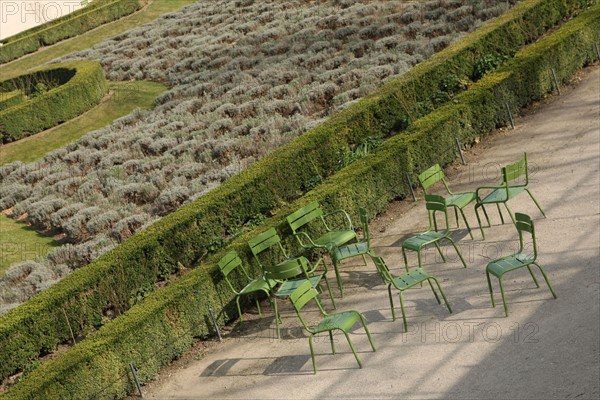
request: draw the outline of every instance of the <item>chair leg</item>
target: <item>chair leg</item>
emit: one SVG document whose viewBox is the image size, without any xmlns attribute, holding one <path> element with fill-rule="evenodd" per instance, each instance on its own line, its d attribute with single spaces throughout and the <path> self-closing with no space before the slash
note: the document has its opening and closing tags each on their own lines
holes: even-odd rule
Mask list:
<svg viewBox="0 0 600 400">
<path fill-rule="evenodd" d="M 315 336 L 311 333 L 309 337 L 309 344 L 311 355 L 312 362 L 313 366 L 313 373 L 316 374 L 317 372 L 316 363 L 313 346 L 313 336 Z"/>
<path fill-rule="evenodd" d="M 482 237 L 485 241 L 485 235 L 483 229 L 483 228 L 480 217 L 478 213 L 478 209 L 480 206 L 481 205 L 477 204 L 474 209 L 476 214 L 476 216 L 478 223 L 479 228 L 482 235 Z M 483 207 L 482 208 L 483 210 Z"/>
<path fill-rule="evenodd" d="M 485 217 L 489 228 L 490 226 L 491 228 L 491 223 L 489 219 L 489 217 L 486 210 L 484 205 L 482 204 L 481 206 Z"/>
<path fill-rule="evenodd" d="M 336 260 L 332 258 L 332 262 L 334 267 L 334 270 L 339 291 L 340 291 L 340 297 L 343 298 L 343 286 L 341 278 L 339 271 L 339 260 Z"/>
<path fill-rule="evenodd" d="M 454 207 L 455 215 L 457 229 L 459 227 L 459 223 L 458 212 L 457 208 L 459 207 Z"/>
<path fill-rule="evenodd" d="M 450 236 L 447 236 L 446 239 L 448 239 L 452 244 L 460 259 L 464 266 L 464 268 L 467 268 L 467 266 L 460 251 L 455 242 Z"/>
<path fill-rule="evenodd" d="M 334 297 L 331 290 L 330 285 L 326 276 L 326 274 L 323 274 L 323 277 L 325 281 L 329 296 L 332 302 L 333 308 L 333 309 L 337 309 L 336 303 L 335 302 Z"/>
<path fill-rule="evenodd" d="M 557 296 L 549 281 L 545 272 L 542 267 L 538 264 L 534 262 L 533 265 L 536 265 L 542 274 L 552 294 L 555 299 L 557 298 Z"/>
<path fill-rule="evenodd" d="M 505 294 L 502 282 L 502 276 L 500 276 L 499 279 L 499 283 L 501 291 L 502 298 L 505 314 L 506 317 L 508 317 L 508 309 L 505 297 Z"/>
<path fill-rule="evenodd" d="M 436 241 L 434 244 L 438 251 L 441 257 L 443 262 L 445 263 L 446 261 L 445 257 L 442 252 L 440 247 L 439 246 L 438 242 Z M 419 267 L 421 267 L 421 264 L 419 264 Z"/>
<path fill-rule="evenodd" d="M 533 201 L 540 211 L 544 217 L 545 218 L 546 218 L 546 214 L 545 213 L 537 201 L 529 190 L 530 189 L 525 189 L 530 196 Z"/>
<path fill-rule="evenodd" d="M 493 294 L 493 290 L 490 278 L 489 270 L 488 272 L 486 268 L 486 273 L 488 285 L 489 290 L 491 298 L 492 307 L 495 307 L 495 303 Z"/>
<path fill-rule="evenodd" d="M 496 203 L 498 211 L 501 221 L 502 224 L 506 223 L 504 221 L 503 215 L 501 211 L 501 209 L 499 205 L 499 203 Z"/>
<path fill-rule="evenodd" d="M 395 312 L 393 303 L 393 299 L 391 291 L 391 284 L 389 284 L 388 287 L 388 292 L 390 303 L 393 320 L 394 322 L 396 319 Z"/>
<path fill-rule="evenodd" d="M 409 270 L 405 248 L 403 246 L 402 251 L 402 253 L 404 261 L 406 271 L 408 272 Z"/>
<path fill-rule="evenodd" d="M 472 240 L 474 240 L 474 238 L 472 234 L 471 229 L 466 218 L 464 213 L 462 209 L 460 209 L 460 212 L 462 216 L 466 226 L 471 239 Z"/>
<path fill-rule="evenodd" d="M 376 352 L 376 348 L 372 340 L 372 338 L 367 326 L 367 324 L 362 314 L 359 313 L 359 316 L 364 329 L 366 333 L 370 344 L 372 348 L 373 352 Z"/>
<path fill-rule="evenodd" d="M 507 202 L 505 202 L 504 205 L 507 210 L 512 221 L 515 226 L 516 226 L 516 222 L 515 220 L 512 212 L 509 208 Z"/>
<path fill-rule="evenodd" d="M 399 298 L 401 309 L 402 316 L 403 320 L 404 331 L 407 332 L 407 322 L 406 320 L 404 306 L 403 301 L 402 290 L 400 290 L 399 293 Z"/>
<path fill-rule="evenodd" d="M 539 288 L 539 282 L 538 284 L 537 280 L 534 275 L 530 267 L 530 265 L 527 265 L 527 268 L 530 274 L 533 279 L 534 283 L 535 283 L 537 288 Z"/>
<path fill-rule="evenodd" d="M 258 299 L 255 299 L 256 304 L 259 315 L 262 315 L 262 311 L 260 305 L 260 301 L 259 303 Z"/>
<path fill-rule="evenodd" d="M 332 354 L 335 354 L 335 347 L 333 335 L 333 332 L 331 330 L 327 333 L 329 333 L 330 342 L 332 350 Z"/>
<path fill-rule="evenodd" d="M 243 322 L 243 316 L 241 310 L 240 304 L 239 303 L 240 297 L 238 296 L 236 296 L 236 301 L 237 309 L 240 320 L 240 322 Z"/>
<path fill-rule="evenodd" d="M 274 305 L 274 309 L 276 325 L 276 335 L 277 339 L 280 339 L 281 338 L 279 324 L 281 320 L 278 312 L 277 301 L 276 297 L 273 298 Z"/>
<path fill-rule="evenodd" d="M 431 283 L 430 279 L 427 279 L 427 281 L 435 297 L 438 304 L 441 304 L 439 297 L 432 284 Z"/>
<path fill-rule="evenodd" d="M 349 345 L 354 355 L 359 366 L 359 368 L 362 368 L 362 364 L 359 358 L 347 332 L 345 331 L 343 331 L 344 335 L 345 335 Z"/>
<path fill-rule="evenodd" d="M 450 305 L 446 298 L 445 294 L 442 289 L 437 278 L 433 277 L 429 278 L 432 279 L 435 281 L 435 282 L 449 311 L 451 314 L 452 312 L 452 310 Z M 439 300 L 438 298 L 438 303 L 440 303 Z M 430 284 L 431 286 L 431 282 L 429 282 Z M 432 288 L 433 290 L 433 285 Z M 437 300 L 437 295 L 436 298 Z"/>
</svg>

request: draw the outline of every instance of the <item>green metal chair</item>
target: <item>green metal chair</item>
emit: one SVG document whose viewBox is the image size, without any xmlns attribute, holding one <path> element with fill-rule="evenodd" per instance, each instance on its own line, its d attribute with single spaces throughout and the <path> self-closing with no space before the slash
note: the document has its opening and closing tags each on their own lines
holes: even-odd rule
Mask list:
<svg viewBox="0 0 600 400">
<path fill-rule="evenodd" d="M 288 297 L 298 286 L 307 281 L 314 287 L 319 287 L 321 280 L 324 280 L 334 308 L 337 308 L 326 276 L 327 268 L 323 263 L 323 272 L 316 272 L 317 265 L 312 266 L 306 257 L 290 257 L 285 250 L 282 244 L 279 236 L 274 227 L 252 238 L 248 243 L 257 262 L 262 268 L 264 273 L 264 277 L 267 282 L 277 282 L 279 285 L 276 290 L 275 285 L 270 285 L 270 294 L 273 299 L 273 305 L 275 310 L 277 338 L 280 338 L 279 322 L 281 321 L 277 306 L 277 297 Z M 271 262 L 267 263 L 262 262 L 259 255 L 268 251 L 271 253 L 278 252 L 283 256 L 284 260 L 276 263 Z"/>
<path fill-rule="evenodd" d="M 254 279 L 250 277 L 237 253 L 234 251 L 229 251 L 218 263 L 220 270 L 224 276 L 226 282 L 235 295 L 238 314 L 241 322 L 243 322 L 243 316 L 240 305 L 240 298 L 243 296 L 263 292 L 268 298 L 272 305 L 273 302 L 270 293 L 270 288 L 277 283 L 274 281 L 269 281 L 262 277 Z M 241 271 L 239 278 L 245 281 L 245 285 L 241 290 L 237 290 L 235 285 L 231 281 L 230 276 L 232 273 L 237 274 L 237 271 Z M 257 308 L 260 316 L 262 314 L 258 298 L 255 298 Z"/>
<path fill-rule="evenodd" d="M 294 212 L 287 217 L 287 221 L 294 235 L 302 247 L 308 249 L 320 249 L 325 250 L 333 259 L 333 254 L 336 248 L 356 239 L 356 233 L 353 228 L 352 222 L 349 215 L 343 210 L 338 210 L 325 214 L 317 201 L 314 201 L 309 204 Z M 332 227 L 328 225 L 327 220 L 333 218 L 337 214 L 344 222 L 344 226 Z M 336 273 L 341 295 L 343 298 L 343 292 L 340 283 L 339 274 Z M 320 259 L 324 264 L 324 259 Z M 318 234 L 314 235 L 315 230 Z"/>
<path fill-rule="evenodd" d="M 350 339 L 348 333 L 358 320 L 362 323 L 373 351 L 376 351 L 369 331 L 365 320 L 362 314 L 357 311 L 352 310 L 340 312 L 333 314 L 327 314 L 320 303 L 317 292 L 309 282 L 305 282 L 298 286 L 289 297 L 292 304 L 303 326 L 309 334 L 309 343 L 314 373 L 317 373 L 313 344 L 313 336 L 322 332 L 328 332 L 332 349 L 332 353 L 335 354 L 335 348 L 333 336 L 333 331 L 338 330 L 343 332 L 356 359 L 360 368 L 362 368 L 362 364 Z M 304 306 L 313 298 L 316 302 L 320 312 L 324 318 L 314 326 L 310 326 L 302 316 L 301 311 Z"/>
<path fill-rule="evenodd" d="M 514 224 L 515 222 L 513 215 L 507 204 L 508 200 L 514 197 L 523 191 L 527 192 L 544 217 L 546 216 L 543 210 L 528 188 L 529 179 L 528 172 L 527 154 L 525 152 L 523 158 L 518 162 L 502 167 L 502 183 L 498 186 L 485 186 L 481 187 L 476 190 L 476 201 L 475 210 L 481 234 L 485 238 L 483 229 L 478 211 L 481 206 L 487 221 L 489 227 L 490 221 L 484 206 L 487 204 L 496 204 L 501 220 L 504 225 L 504 219 L 500 207 L 500 203 L 503 203 L 506 208 Z M 490 191 L 484 196 L 480 193 L 483 191 Z M 524 181 L 519 183 L 520 179 Z"/>
<path fill-rule="evenodd" d="M 449 196 L 445 196 L 447 206 L 454 208 L 457 227 L 459 224 L 458 212 L 459 210 L 464 221 L 471 239 L 473 239 L 470 227 L 462 209 L 477 199 L 476 198 L 476 192 L 453 193 L 446 182 L 444 173 L 439 164 L 436 164 L 418 175 L 419 183 L 425 194 L 428 194 L 428 190 L 436 183 L 441 182 Z"/>
<path fill-rule="evenodd" d="M 403 301 L 403 292 L 408 289 L 418 284 L 422 284 L 425 280 L 428 282 L 438 303 L 441 304 L 440 300 L 431 282 L 432 279 L 436 284 L 450 313 L 452 313 L 452 310 L 440 285 L 437 279 L 429 274 L 422 268 L 416 268 L 408 272 L 396 277 L 393 276 L 383 258 L 369 254 L 375 265 L 384 283 L 388 285 L 388 291 L 393 320 L 394 322 L 396 319 L 392 295 L 392 286 L 399 291 L 399 298 L 403 320 L 404 330 L 407 331 L 407 325 Z"/>
<path fill-rule="evenodd" d="M 370 236 L 368 224 L 367 210 L 361 207 L 359 210 L 359 215 L 362 227 L 363 239 L 353 243 L 343 245 L 334 249 L 332 253 L 332 258 L 338 286 L 343 297 L 343 286 L 339 271 L 340 262 L 345 259 L 355 257 L 361 255 L 366 266 L 366 259 L 365 255 L 371 252 Z"/>
<path fill-rule="evenodd" d="M 535 265 L 541 272 L 555 300 L 557 297 L 551 285 L 543 268 L 536 262 L 537 256 L 537 249 L 534 225 L 532 220 L 528 215 L 520 213 L 515 213 L 516 222 L 516 226 L 519 236 L 519 248 L 516 253 L 489 262 L 486 268 L 486 274 L 491 298 L 492 306 L 495 307 L 492 285 L 491 286 L 490 274 L 498 278 L 501 291 L 505 314 L 508 317 L 508 309 L 505 298 L 504 288 L 502 282 L 503 275 L 507 272 L 526 267 L 528 270 L 535 284 L 539 289 L 539 285 L 531 269 L 530 265 Z M 533 254 L 524 253 L 524 243 L 523 232 L 529 232 L 532 239 Z"/>
<path fill-rule="evenodd" d="M 421 250 L 430 243 L 435 245 L 444 263 L 446 260 L 440 248 L 438 243 L 445 239 L 451 242 L 465 268 L 467 267 L 461 253 L 453 239 L 450 236 L 450 231 L 448 227 L 448 215 L 446 201 L 444 197 L 438 195 L 426 194 L 425 197 L 429 218 L 429 227 L 428 231 L 419 234 L 411 237 L 403 241 L 402 246 L 402 252 L 405 264 L 406 270 L 409 270 L 406 253 L 406 250 L 411 250 L 417 252 L 418 262 L 418 267 L 421 268 L 422 264 Z M 436 215 L 437 211 L 443 213 L 445 220 L 445 228 L 442 232 L 438 230 Z"/>
</svg>

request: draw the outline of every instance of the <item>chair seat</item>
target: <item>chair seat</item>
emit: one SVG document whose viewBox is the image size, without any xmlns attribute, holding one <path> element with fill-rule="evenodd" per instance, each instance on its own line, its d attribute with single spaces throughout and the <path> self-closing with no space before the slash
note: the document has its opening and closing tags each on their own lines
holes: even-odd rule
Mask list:
<svg viewBox="0 0 600 400">
<path fill-rule="evenodd" d="M 505 188 L 496 189 L 483 198 L 479 203 L 481 204 L 500 203 L 507 201 L 507 193 Z M 513 197 L 525 190 L 527 188 L 524 186 L 518 186 L 514 187 L 508 187 L 509 196 Z"/>
<path fill-rule="evenodd" d="M 278 289 L 275 295 L 279 297 L 287 297 L 296 289 L 302 284 L 308 280 L 304 279 L 298 279 L 296 280 L 292 280 L 284 281 Z M 309 278 L 311 283 L 312 287 L 316 287 L 322 279 L 323 275 L 322 274 L 316 275 Z"/>
<path fill-rule="evenodd" d="M 534 261 L 533 255 L 519 253 L 513 255 L 507 256 L 493 261 L 488 264 L 486 268 L 487 271 L 497 277 L 501 276 L 506 272 L 520 268 L 530 264 Z"/>
<path fill-rule="evenodd" d="M 240 292 L 240 294 L 246 294 L 261 291 L 268 293 L 271 287 L 274 287 L 277 283 L 273 280 L 267 280 L 260 278 L 261 279 L 256 279 L 252 281 L 243 288 Z"/>
<path fill-rule="evenodd" d="M 339 230 L 337 231 L 331 231 L 324 234 L 314 241 L 317 245 L 326 247 L 329 252 L 330 252 L 336 247 L 343 245 L 356 237 L 355 231 L 351 230 Z"/>
<path fill-rule="evenodd" d="M 339 329 L 348 332 L 353 326 L 356 322 L 360 320 L 360 316 L 358 312 L 351 310 L 326 316 L 324 319 L 320 321 L 318 325 L 311 329 L 314 334 L 321 332 L 330 331 L 334 329 Z"/>
<path fill-rule="evenodd" d="M 400 290 L 407 289 L 430 278 L 430 275 L 426 271 L 421 268 L 416 268 L 404 274 L 393 279 L 393 284 Z"/>
<path fill-rule="evenodd" d="M 347 258 L 349 258 L 363 254 L 366 254 L 369 250 L 369 246 L 367 242 L 357 242 L 359 243 L 354 243 L 337 248 L 333 254 L 333 258 L 338 261 Z"/>
<path fill-rule="evenodd" d="M 476 199 L 476 192 L 466 192 L 464 193 L 458 193 L 446 198 L 447 206 L 454 206 L 462 209 L 467 205 Z"/>
<path fill-rule="evenodd" d="M 447 232 L 428 231 L 423 233 L 413 236 L 407 239 L 402 243 L 402 247 L 408 249 L 412 250 L 417 251 L 421 248 L 426 245 L 437 241 L 447 236 Z"/>
</svg>

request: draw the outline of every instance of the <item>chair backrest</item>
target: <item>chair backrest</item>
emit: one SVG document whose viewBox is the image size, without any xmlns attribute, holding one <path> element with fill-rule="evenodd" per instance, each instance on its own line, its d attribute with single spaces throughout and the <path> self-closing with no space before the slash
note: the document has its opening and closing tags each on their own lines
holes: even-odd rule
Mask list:
<svg viewBox="0 0 600 400">
<path fill-rule="evenodd" d="M 375 265 L 378 272 L 384 283 L 390 283 L 393 281 L 393 277 L 390 272 L 389 268 L 382 257 L 378 256 L 372 256 L 371 254 L 371 258 Z"/>
<path fill-rule="evenodd" d="M 248 280 L 250 280 L 250 278 L 243 266 L 243 264 L 237 253 L 234 251 L 229 251 L 218 263 L 220 270 L 224 276 L 225 280 L 231 289 L 236 295 L 238 292 L 233 285 L 229 279 L 229 274 L 239 268 Z"/>
<path fill-rule="evenodd" d="M 320 207 L 318 201 L 314 201 L 294 212 L 287 217 L 287 221 L 293 233 L 295 233 L 304 226 L 312 221 L 317 218 L 322 217 L 323 211 Z"/>
<path fill-rule="evenodd" d="M 515 215 L 516 227 L 519 234 L 519 239 L 520 245 L 519 252 L 522 252 L 524 249 L 524 243 L 523 232 L 527 232 L 531 235 L 532 241 L 534 261 L 537 257 L 537 247 L 536 243 L 535 234 L 534 224 L 530 216 L 525 214 L 516 212 Z"/>
<path fill-rule="evenodd" d="M 265 276 L 266 279 L 279 280 L 286 280 L 301 276 L 308 279 L 308 274 L 307 272 L 310 267 L 308 260 L 305 257 L 302 256 L 290 259 L 278 264 L 270 264 L 263 267 Z"/>
<path fill-rule="evenodd" d="M 507 165 L 502 168 L 502 173 L 503 185 L 510 186 L 516 186 L 509 183 L 519 179 L 520 177 L 524 176 L 524 183 L 519 183 L 518 186 L 527 186 L 528 182 L 528 173 L 527 156 L 525 152 L 522 159 L 515 163 Z"/>
<path fill-rule="evenodd" d="M 311 331 L 308 325 L 303 318 L 301 312 L 302 308 L 311 300 L 314 299 L 317 304 L 322 315 L 327 315 L 323 308 L 321 304 L 319 299 L 317 290 L 313 287 L 310 281 L 307 281 L 302 284 L 290 294 L 289 298 L 301 322 L 307 331 Z"/>
<path fill-rule="evenodd" d="M 281 252 L 283 257 L 287 258 L 288 256 L 281 242 L 281 239 L 277 232 L 275 228 L 271 228 L 266 231 L 262 233 L 257 235 L 248 241 L 249 246 L 257 262 L 262 265 L 258 256 L 261 253 L 274 247 Z"/>
<path fill-rule="evenodd" d="M 363 231 L 364 239 L 367 243 L 369 249 L 371 248 L 370 243 L 370 235 L 368 223 L 368 219 L 367 212 L 365 208 L 360 207 L 359 210 L 359 216 Z"/>
<path fill-rule="evenodd" d="M 437 227 L 436 212 L 441 212 L 444 214 L 445 222 L 445 230 L 448 231 L 449 227 L 447 211 L 446 199 L 442 196 L 430 194 L 425 194 L 426 205 L 426 209 L 428 210 L 430 230 L 433 229 L 437 231 Z"/>
<path fill-rule="evenodd" d="M 449 188 L 446 182 L 444 173 L 439 164 L 435 164 L 429 168 L 418 175 L 418 179 L 422 189 L 423 189 L 424 193 L 427 193 L 427 189 L 436 183 L 441 181 L 448 192 L 450 192 Z"/>
</svg>

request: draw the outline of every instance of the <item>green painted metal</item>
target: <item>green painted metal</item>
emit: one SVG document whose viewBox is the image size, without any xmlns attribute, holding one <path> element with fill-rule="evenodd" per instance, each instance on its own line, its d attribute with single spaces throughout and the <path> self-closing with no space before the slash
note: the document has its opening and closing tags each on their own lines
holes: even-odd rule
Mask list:
<svg viewBox="0 0 600 400">
<path fill-rule="evenodd" d="M 439 164 L 436 164 L 419 174 L 418 179 L 421 187 L 425 194 L 433 194 L 427 190 L 437 183 L 441 182 L 449 196 L 445 196 L 447 206 L 454 208 L 457 227 L 459 225 L 458 212 L 460 212 L 464 221 L 471 239 L 473 239 L 472 232 L 464 213 L 463 208 L 473 202 L 476 198 L 476 192 L 453 193 L 447 184 L 444 173 Z"/>
<path fill-rule="evenodd" d="M 269 288 L 269 293 L 273 301 L 273 305 L 275 312 L 276 328 L 277 338 L 280 338 L 280 331 L 279 324 L 281 320 L 278 310 L 277 303 L 277 297 L 287 297 L 301 284 L 308 281 L 314 287 L 319 287 L 321 280 L 324 280 L 335 310 L 336 304 L 332 294 L 330 286 L 326 276 L 327 268 L 323 262 L 323 271 L 317 273 L 318 263 L 311 265 L 308 259 L 302 256 L 298 257 L 290 257 L 283 246 L 280 237 L 274 228 L 271 228 L 266 231 L 257 235 L 248 241 L 250 247 L 255 259 L 262 269 L 264 273 L 264 279 L 270 283 Z M 282 257 L 280 262 L 275 264 L 262 262 L 259 255 L 264 252 L 270 252 L 275 251 L 281 253 Z"/>
<path fill-rule="evenodd" d="M 302 247 L 308 249 L 321 249 L 327 252 L 332 259 L 337 248 L 350 242 L 357 239 L 350 217 L 344 210 L 338 210 L 325 214 L 317 201 L 314 201 L 291 214 L 287 217 L 287 221 L 294 235 Z M 344 221 L 345 226 L 330 227 L 327 223 L 327 219 L 339 213 Z M 318 237 L 314 237 L 308 234 L 307 229 L 315 228 L 322 232 Z M 338 269 L 335 268 L 337 281 L 341 296 L 343 297 L 343 291 Z M 321 263 L 325 264 L 325 260 L 321 257 L 317 264 Z"/>
<path fill-rule="evenodd" d="M 422 284 L 425 280 L 428 282 L 438 303 L 441 304 L 439 297 L 431 282 L 433 280 L 436 284 L 450 313 L 453 312 L 442 289 L 436 277 L 429 275 L 422 267 L 416 268 L 396 277 L 393 276 L 383 258 L 375 256 L 369 252 L 369 254 L 375 265 L 384 283 L 388 284 L 388 292 L 393 320 L 395 321 L 396 319 L 392 294 L 392 286 L 399 291 L 399 298 L 403 320 L 404 330 L 407 331 L 407 324 L 403 301 L 403 292 L 408 289 L 418 284 Z"/>
<path fill-rule="evenodd" d="M 502 183 L 497 186 L 487 186 L 479 187 L 476 191 L 476 201 L 475 210 L 478 223 L 483 238 L 485 239 L 482 223 L 478 212 L 478 208 L 482 208 L 489 227 L 490 221 L 485 208 L 485 204 L 496 204 L 501 221 L 504 225 L 504 219 L 499 205 L 502 203 L 506 208 L 513 223 L 515 223 L 515 219 L 507 203 L 512 198 L 525 190 L 531 198 L 544 217 L 547 216 L 531 192 L 528 187 L 529 181 L 527 154 L 524 153 L 523 158 L 515 163 L 502 167 Z M 483 196 L 482 192 L 487 192 Z"/>
<path fill-rule="evenodd" d="M 551 285 L 543 268 L 536 262 L 537 256 L 537 248 L 534 225 L 532 220 L 528 215 L 520 213 L 515 213 L 516 226 L 519 236 L 519 250 L 515 253 L 489 262 L 486 268 L 486 275 L 491 298 L 492 306 L 495 307 L 492 284 L 491 283 L 490 274 L 498 278 L 505 312 L 505 316 L 508 316 L 508 308 L 506 302 L 504 288 L 502 282 L 503 275 L 507 272 L 526 267 L 528 270 L 537 288 L 539 288 L 539 284 L 532 271 L 531 265 L 535 265 L 539 269 L 553 296 L 556 300 L 557 297 L 554 290 Z M 530 235 L 533 249 L 533 253 L 525 253 L 524 238 L 523 232 L 528 232 Z"/>
<path fill-rule="evenodd" d="M 439 242 L 445 239 L 451 242 L 461 261 L 465 268 L 467 267 L 462 255 L 455 242 L 450 236 L 450 231 L 448 225 L 448 213 L 446 200 L 443 196 L 428 194 L 425 195 L 426 202 L 426 206 L 429 216 L 429 229 L 425 232 L 413 236 L 403 241 L 402 246 L 402 252 L 405 266 L 408 273 L 409 269 L 406 253 L 406 250 L 411 250 L 417 252 L 418 262 L 418 267 L 422 268 L 422 263 L 421 250 L 426 246 L 431 244 L 435 245 L 444 263 L 446 260 L 439 246 Z M 438 229 L 436 215 L 437 211 L 443 213 L 445 222 L 445 229 L 441 231 Z"/>
<path fill-rule="evenodd" d="M 263 277 L 254 278 L 250 277 L 241 260 L 235 251 L 230 251 L 217 263 L 224 277 L 226 282 L 236 296 L 235 300 L 240 321 L 243 322 L 243 316 L 240 305 L 240 298 L 243 296 L 262 292 L 268 297 L 270 302 L 273 303 L 270 293 L 270 287 L 276 284 L 276 282 L 267 280 Z M 229 278 L 231 273 L 237 273 L 238 270 L 247 283 L 241 290 L 237 290 Z M 259 314 L 262 314 L 258 298 L 255 299 L 256 304 Z"/>
<path fill-rule="evenodd" d="M 357 311 L 351 310 L 340 312 L 333 314 L 327 314 L 320 302 L 317 291 L 309 282 L 304 282 L 291 293 L 289 298 L 303 326 L 309 334 L 309 343 L 314 373 L 316 374 L 317 370 L 313 345 L 313 338 L 317 333 L 328 332 L 333 355 L 335 351 L 333 335 L 333 331 L 339 330 L 344 334 L 360 368 L 362 368 L 362 364 L 350 339 L 348 333 L 359 320 L 364 328 L 373 351 L 377 351 L 376 350 L 366 323 L 364 316 Z M 301 313 L 302 308 L 311 300 L 314 299 L 323 318 L 323 319 L 314 326 L 310 326 L 303 317 Z"/>
<path fill-rule="evenodd" d="M 366 260 L 365 255 L 371 252 L 370 236 L 368 224 L 367 210 L 361 207 L 359 210 L 359 215 L 361 223 L 363 235 L 363 238 L 354 243 L 343 245 L 334 249 L 332 253 L 332 258 L 338 286 L 342 297 L 343 297 L 343 285 L 339 271 L 339 265 L 342 260 L 358 256 L 361 255 L 366 266 Z"/>
</svg>

